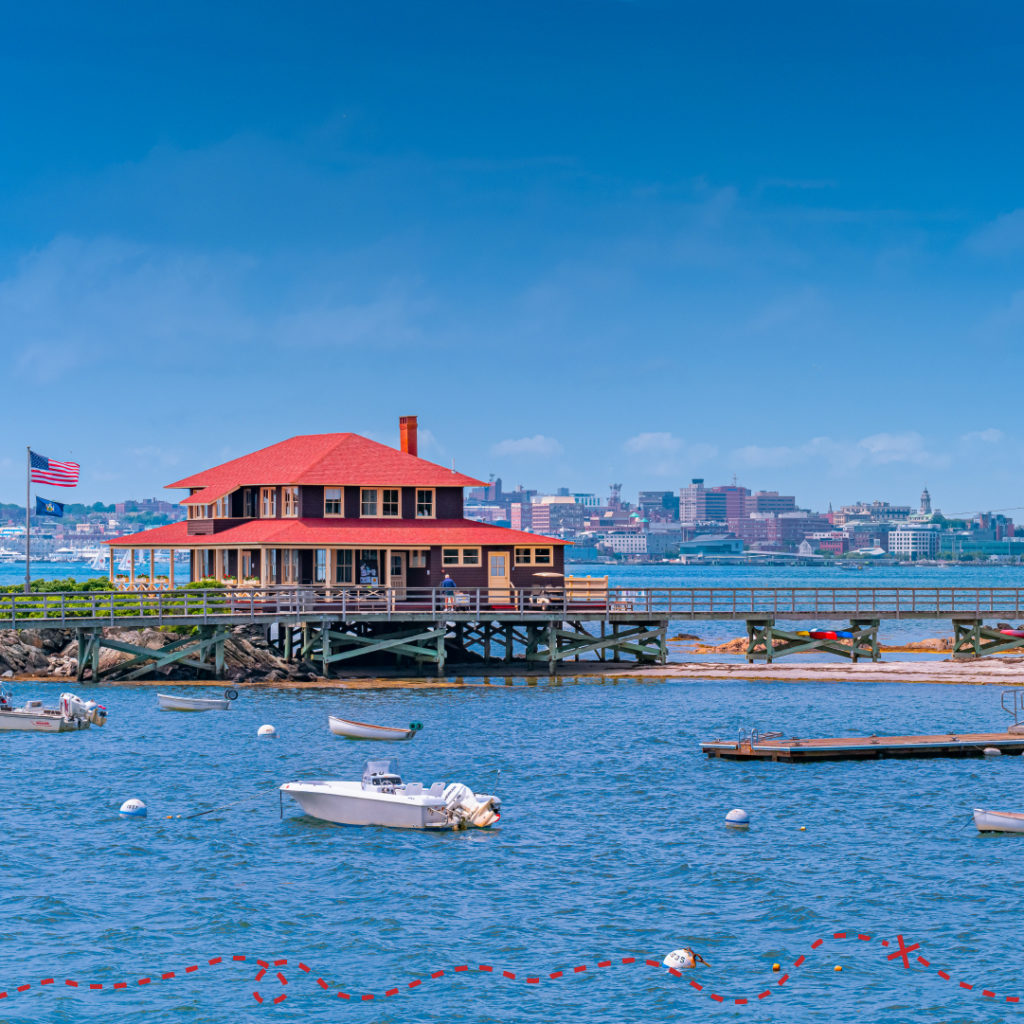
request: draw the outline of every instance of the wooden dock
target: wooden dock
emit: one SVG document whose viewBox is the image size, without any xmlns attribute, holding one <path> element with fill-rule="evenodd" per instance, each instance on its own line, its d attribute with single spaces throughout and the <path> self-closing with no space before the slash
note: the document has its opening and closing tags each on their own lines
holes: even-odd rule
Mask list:
<svg viewBox="0 0 1024 1024">
<path fill-rule="evenodd" d="M 739 761 L 757 760 L 794 763 L 801 762 L 922 758 L 951 757 L 981 757 L 986 747 L 996 748 L 1003 754 L 1024 754 L 1024 734 L 1004 733 L 848 737 L 838 738 L 784 738 L 774 735 L 759 738 L 756 734 L 730 741 L 718 739 L 701 743 L 701 750 L 712 758 Z"/>
</svg>

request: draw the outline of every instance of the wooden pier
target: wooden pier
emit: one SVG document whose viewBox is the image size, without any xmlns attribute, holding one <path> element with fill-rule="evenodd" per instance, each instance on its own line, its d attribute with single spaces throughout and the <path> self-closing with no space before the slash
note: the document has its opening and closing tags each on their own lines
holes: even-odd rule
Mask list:
<svg viewBox="0 0 1024 1024">
<path fill-rule="evenodd" d="M 758 735 L 755 729 L 733 741 L 719 739 L 701 743 L 701 750 L 711 758 L 738 761 L 810 762 L 951 757 L 983 757 L 985 748 L 996 748 L 1003 754 L 1024 754 L 1024 734 L 1007 733 L 988 733 L 820 738 L 783 738 L 776 734 Z"/>
</svg>

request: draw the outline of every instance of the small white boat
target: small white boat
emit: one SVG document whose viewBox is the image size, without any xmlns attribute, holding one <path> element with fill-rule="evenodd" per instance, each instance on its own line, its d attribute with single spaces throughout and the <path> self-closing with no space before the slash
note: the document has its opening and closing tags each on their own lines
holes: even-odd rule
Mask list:
<svg viewBox="0 0 1024 1024">
<path fill-rule="evenodd" d="M 167 710 L 189 712 L 197 712 L 213 710 L 228 710 L 233 700 L 237 699 L 238 695 L 237 691 L 233 689 L 226 689 L 223 698 L 192 698 L 176 695 L 157 693 L 158 703 L 161 710 Z"/>
<path fill-rule="evenodd" d="M 284 783 L 279 791 L 293 798 L 307 815 L 336 824 L 380 826 L 434 830 L 441 829 L 487 828 L 500 819 L 500 799 L 490 795 L 474 794 L 466 785 L 435 783 L 426 791 L 421 783 L 404 783 L 390 760 L 367 761 L 361 781 L 319 780 Z"/>
<path fill-rule="evenodd" d="M 1024 833 L 1024 813 L 993 811 L 975 808 L 973 812 L 974 822 L 979 832 L 991 832 Z"/>
<path fill-rule="evenodd" d="M 400 741 L 410 740 L 422 728 L 422 724 L 418 722 L 412 722 L 408 728 L 400 728 L 374 725 L 355 721 L 347 720 L 334 716 L 329 716 L 328 721 L 330 731 L 335 735 L 355 740 Z"/>
<path fill-rule="evenodd" d="M 21 708 L 13 706 L 10 690 L 0 686 L 0 731 L 66 732 L 87 729 L 92 725 L 102 726 L 106 723 L 107 712 L 105 708 L 94 701 L 83 701 L 72 693 L 62 693 L 59 708 L 45 708 L 40 700 L 27 701 Z"/>
</svg>

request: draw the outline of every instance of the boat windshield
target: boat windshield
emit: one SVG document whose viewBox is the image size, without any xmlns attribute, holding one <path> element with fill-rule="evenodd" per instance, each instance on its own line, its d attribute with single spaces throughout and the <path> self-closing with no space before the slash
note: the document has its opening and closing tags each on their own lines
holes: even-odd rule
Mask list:
<svg viewBox="0 0 1024 1024">
<path fill-rule="evenodd" d="M 383 786 L 393 787 L 401 785 L 402 781 L 397 770 L 397 762 L 393 759 L 380 759 L 366 761 L 362 779 L 362 788 L 379 788 Z"/>
</svg>

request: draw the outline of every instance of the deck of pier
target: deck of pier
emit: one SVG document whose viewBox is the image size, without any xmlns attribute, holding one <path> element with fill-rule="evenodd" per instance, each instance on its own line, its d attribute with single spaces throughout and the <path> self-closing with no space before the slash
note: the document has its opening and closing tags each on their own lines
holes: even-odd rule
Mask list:
<svg viewBox="0 0 1024 1024">
<path fill-rule="evenodd" d="M 700 743 L 702 751 L 712 758 L 740 761 L 808 762 L 951 757 L 982 757 L 986 748 L 995 748 L 1002 754 L 1024 754 L 1024 735 L 1007 733 L 973 733 L 967 734 L 880 736 L 829 738 L 785 738 L 717 740 Z"/>
</svg>

